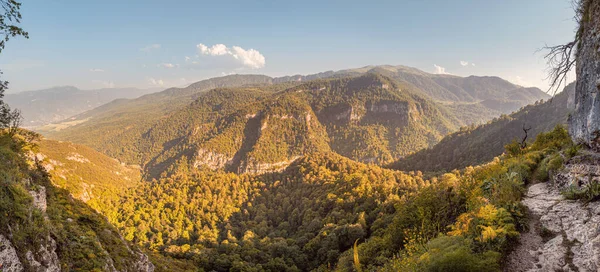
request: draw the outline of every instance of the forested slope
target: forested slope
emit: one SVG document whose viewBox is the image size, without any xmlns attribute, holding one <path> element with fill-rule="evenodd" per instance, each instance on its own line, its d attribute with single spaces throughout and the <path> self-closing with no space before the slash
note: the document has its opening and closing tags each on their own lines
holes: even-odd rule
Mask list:
<svg viewBox="0 0 600 272">
<path fill-rule="evenodd" d="M 123 240 L 119 232 L 103 216 L 80 200 L 73 198 L 69 192 L 54 185 L 42 165 L 35 161 L 37 149 L 35 134 L 24 130 L 13 136 L 4 133 L 0 134 L 0 156 L 3 162 L 0 166 L 0 217 L 0 243 L 0 262 L 3 270 L 13 271 L 69 271 L 76 270 L 83 271 L 104 270 L 137 271 L 153 271 L 154 267 L 143 253 L 133 245 Z"/>
<path fill-rule="evenodd" d="M 475 165 L 490 160 L 504 152 L 504 146 L 514 140 L 521 141 L 525 136 L 524 128 L 529 129 L 527 133 L 529 142 L 538 134 L 549 130 L 559 124 L 566 124 L 569 112 L 572 108 L 574 89 L 574 82 L 550 100 L 545 102 L 527 106 L 512 114 L 499 117 L 483 125 L 478 126 L 464 127 L 459 131 L 449 135 L 437 144 L 431 148 L 425 149 L 389 165 L 390 168 L 408 171 L 418 170 L 423 171 L 449 171 L 453 169 L 460 169 L 470 165 Z"/>
</svg>

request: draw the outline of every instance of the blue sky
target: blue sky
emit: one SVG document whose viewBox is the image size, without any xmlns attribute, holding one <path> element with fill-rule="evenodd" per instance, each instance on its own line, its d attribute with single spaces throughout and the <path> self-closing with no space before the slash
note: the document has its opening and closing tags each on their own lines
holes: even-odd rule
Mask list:
<svg viewBox="0 0 600 272">
<path fill-rule="evenodd" d="M 445 72 L 461 76 L 476 75 L 495 75 L 521 85 L 547 88 L 544 54 L 535 52 L 543 46 L 568 42 L 574 35 L 573 11 L 569 0 L 441 1 L 160 1 L 102 1 L 28 0 L 22 5 L 23 27 L 30 33 L 30 39 L 17 38 L 10 41 L 0 57 L 0 68 L 4 73 L 3 78 L 11 82 L 9 92 L 39 89 L 62 85 L 72 85 L 85 89 L 108 87 L 158 87 L 182 86 L 203 79 L 233 73 L 267 74 L 273 76 L 304 74 L 382 64 L 413 66 L 430 73 Z"/>
</svg>

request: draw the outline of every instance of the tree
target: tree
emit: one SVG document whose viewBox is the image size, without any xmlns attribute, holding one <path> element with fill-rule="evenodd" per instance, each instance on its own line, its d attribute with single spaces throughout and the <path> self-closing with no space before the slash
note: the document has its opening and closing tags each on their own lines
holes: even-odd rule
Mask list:
<svg viewBox="0 0 600 272">
<path fill-rule="evenodd" d="M 0 6 L 3 12 L 0 16 L 0 54 L 11 37 L 22 36 L 28 39 L 28 33 L 18 26 L 20 24 L 21 20 L 20 8 L 21 4 L 15 0 L 0 0 Z M 4 103 L 3 99 L 5 90 L 8 88 L 8 81 L 0 80 L 0 129 L 9 129 L 9 134 L 14 134 L 21 121 L 21 113 L 17 110 L 11 110 L 9 106 Z M 2 75 L 1 70 L 0 75 Z"/>
<path fill-rule="evenodd" d="M 549 92 L 551 89 L 554 96 L 560 89 L 561 85 L 566 85 L 568 83 L 567 76 L 570 71 L 575 67 L 578 47 L 583 34 L 582 21 L 587 7 L 591 1 L 587 0 L 573 0 L 572 5 L 575 12 L 575 16 L 574 18 L 579 28 L 573 41 L 565 44 L 553 46 L 546 46 L 541 49 L 549 51 L 545 56 L 549 67 L 548 76 L 550 83 Z"/>
</svg>

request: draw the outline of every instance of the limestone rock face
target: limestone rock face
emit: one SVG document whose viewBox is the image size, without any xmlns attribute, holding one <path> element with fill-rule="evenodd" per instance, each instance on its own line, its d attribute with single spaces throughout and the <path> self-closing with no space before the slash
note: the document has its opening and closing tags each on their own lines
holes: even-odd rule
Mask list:
<svg viewBox="0 0 600 272">
<path fill-rule="evenodd" d="M 0 257 L 1 271 L 6 272 L 19 272 L 24 270 L 23 266 L 19 259 L 16 251 L 11 242 L 4 236 L 0 234 Z"/>
<path fill-rule="evenodd" d="M 240 173 L 260 174 L 272 172 L 281 172 L 301 156 L 295 156 L 289 160 L 272 163 L 260 163 L 252 158 L 248 158 L 248 160 L 242 161 L 240 166 L 237 172 Z"/>
<path fill-rule="evenodd" d="M 582 4 L 585 11 L 581 23 L 581 34 L 578 49 L 577 47 L 576 70 L 577 78 L 575 98 L 575 109 L 569 120 L 569 127 L 571 135 L 576 142 L 583 143 L 589 146 L 596 151 L 600 151 L 600 96 L 598 96 L 600 89 L 600 0 L 583 0 Z"/>
<path fill-rule="evenodd" d="M 29 193 L 33 198 L 33 206 L 39 209 L 43 212 L 45 212 L 47 208 L 46 193 L 46 188 L 42 186 L 40 186 L 40 187 L 37 191 L 31 190 L 33 191 L 29 191 Z"/>
<path fill-rule="evenodd" d="M 138 253 L 139 260 L 135 263 L 135 270 L 133 271 L 146 272 L 153 272 L 155 268 L 155 267 L 150 261 L 147 255 L 146 254 Z"/>
<path fill-rule="evenodd" d="M 57 246 L 55 240 L 50 237 L 47 237 L 48 244 L 39 248 L 36 255 L 30 251 L 26 252 L 26 258 L 29 264 L 35 271 L 56 272 L 61 271 L 59 259 L 56 252 Z"/>
<path fill-rule="evenodd" d="M 220 169 L 232 164 L 233 158 L 227 156 L 227 155 L 219 153 L 202 148 L 198 150 L 196 157 L 196 161 L 194 163 L 194 167 L 205 166 L 212 170 Z"/>
</svg>

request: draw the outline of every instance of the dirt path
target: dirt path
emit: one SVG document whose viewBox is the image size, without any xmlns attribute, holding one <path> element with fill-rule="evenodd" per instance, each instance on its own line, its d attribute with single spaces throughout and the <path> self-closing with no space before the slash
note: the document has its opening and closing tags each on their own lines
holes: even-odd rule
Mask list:
<svg viewBox="0 0 600 272">
<path fill-rule="evenodd" d="M 539 183 L 530 186 L 522 202 L 528 209 L 530 214 L 529 230 L 520 236 L 519 243 L 507 258 L 504 271 L 517 272 L 523 271 L 534 272 L 557 271 L 600 271 L 600 203 L 596 202 L 586 204 L 579 201 L 566 200 L 556 189 L 547 183 Z"/>
<path fill-rule="evenodd" d="M 509 272 L 524 272 L 533 269 L 538 261 L 537 255 L 537 251 L 542 248 L 545 242 L 541 234 L 541 229 L 539 217 L 534 215 L 529 211 L 529 218 L 528 231 L 521 233 L 518 243 L 519 243 L 507 258 L 504 271 Z"/>
</svg>

